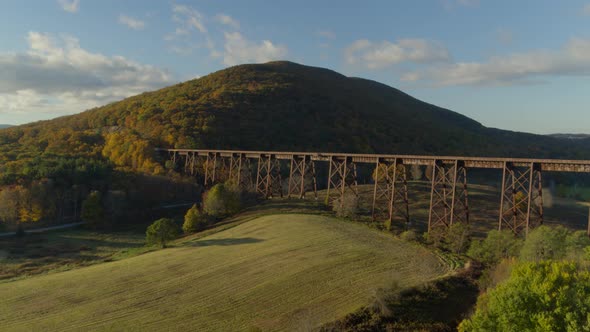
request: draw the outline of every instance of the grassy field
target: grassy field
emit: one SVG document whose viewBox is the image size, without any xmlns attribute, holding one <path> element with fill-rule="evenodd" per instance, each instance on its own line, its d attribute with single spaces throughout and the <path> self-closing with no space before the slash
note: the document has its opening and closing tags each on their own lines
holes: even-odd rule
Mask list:
<svg viewBox="0 0 590 332">
<path fill-rule="evenodd" d="M 398 282 L 401 286 L 414 286 L 448 273 L 450 268 L 435 255 L 422 247 L 405 242 L 366 226 L 318 215 L 284 214 L 263 216 L 202 238 L 186 239 L 175 247 L 117 261 L 0 284 L 0 325 L 3 330 L 166 330 L 170 329 L 227 331 L 246 330 L 305 330 L 339 318 L 367 304 L 376 290 Z"/>
<path fill-rule="evenodd" d="M 129 255 L 133 255 L 149 249 L 144 247 L 145 235 L 139 232 L 125 232 L 101 233 L 81 228 L 73 230 L 64 230 L 35 234 L 30 234 L 22 238 L 10 237 L 0 238 L 0 282 L 16 278 L 20 278 L 49 272 L 60 271 L 122 258 Z"/>
</svg>

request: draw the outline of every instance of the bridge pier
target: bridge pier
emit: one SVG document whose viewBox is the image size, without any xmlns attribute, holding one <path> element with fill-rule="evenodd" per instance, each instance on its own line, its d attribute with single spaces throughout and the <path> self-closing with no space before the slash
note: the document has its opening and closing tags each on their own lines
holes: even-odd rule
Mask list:
<svg viewBox="0 0 590 332">
<path fill-rule="evenodd" d="M 207 187 L 214 184 L 215 183 L 217 179 L 218 159 L 218 153 L 207 153 L 206 159 L 204 165 L 205 171 L 204 186 Z"/>
<path fill-rule="evenodd" d="M 262 195 L 266 198 L 271 198 L 275 195 L 283 198 L 282 188 L 282 184 L 280 172 L 280 161 L 272 155 L 260 154 L 258 161 L 256 187 L 256 192 Z"/>
<path fill-rule="evenodd" d="M 502 193 L 500 207 L 499 230 L 505 228 L 511 230 L 514 234 L 519 235 L 523 233 L 523 231 L 526 236 L 531 229 L 543 223 L 542 177 L 541 168 L 539 164 L 531 162 L 527 167 L 518 167 L 510 162 L 504 162 L 502 185 Z"/>
<path fill-rule="evenodd" d="M 241 153 L 237 153 L 230 156 L 228 180 L 230 184 L 235 185 L 238 189 L 248 191 L 253 187 L 251 164 L 250 160 Z"/>
<path fill-rule="evenodd" d="M 326 197 L 328 205 L 333 205 L 334 201 L 338 200 L 341 207 L 343 206 L 344 202 L 343 198 L 350 193 L 358 198 L 357 177 L 357 171 L 356 164 L 348 157 L 330 156 L 329 161 L 329 169 L 328 184 Z M 332 193 L 336 194 L 331 196 Z"/>
<path fill-rule="evenodd" d="M 456 160 L 452 162 L 437 160 L 433 160 L 431 180 L 431 197 L 428 227 L 429 232 L 436 227 L 442 227 L 449 228 L 455 222 L 469 223 L 469 218 L 468 197 L 467 186 L 466 169 L 463 162 Z"/>
<path fill-rule="evenodd" d="M 401 161 L 396 158 L 393 162 L 386 162 L 379 160 L 377 161 L 374 173 L 374 187 L 372 213 L 373 220 L 377 219 L 386 212 L 386 221 L 389 229 L 396 215 L 403 218 L 406 223 L 409 223 L 409 207 L 407 183 L 407 171 L 405 166 Z M 396 203 L 400 203 L 403 205 L 398 209 Z M 386 209 L 381 208 L 385 205 Z"/>
<path fill-rule="evenodd" d="M 188 152 L 185 156 L 184 172 L 187 174 L 194 175 L 197 173 L 196 166 L 197 168 L 197 160 L 198 156 L 199 155 L 194 152 Z"/>
<path fill-rule="evenodd" d="M 306 180 L 311 180 L 315 197 L 317 200 L 317 188 L 315 168 L 315 163 L 307 156 L 292 155 L 290 162 L 290 170 L 288 192 L 288 198 L 292 195 L 296 195 L 300 198 L 305 198 L 306 188 L 305 186 Z"/>
</svg>

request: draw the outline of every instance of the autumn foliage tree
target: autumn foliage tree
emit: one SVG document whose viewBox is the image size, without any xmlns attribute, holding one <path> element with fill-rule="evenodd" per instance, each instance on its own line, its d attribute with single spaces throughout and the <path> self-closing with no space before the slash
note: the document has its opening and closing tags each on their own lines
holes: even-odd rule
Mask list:
<svg viewBox="0 0 590 332">
<path fill-rule="evenodd" d="M 114 132 L 106 135 L 104 147 L 102 151 L 102 155 L 110 160 L 116 165 L 122 167 L 128 167 L 132 169 L 141 171 L 152 174 L 158 174 L 163 172 L 163 167 L 153 160 L 154 148 L 148 141 L 133 133 L 124 133 Z"/>
</svg>

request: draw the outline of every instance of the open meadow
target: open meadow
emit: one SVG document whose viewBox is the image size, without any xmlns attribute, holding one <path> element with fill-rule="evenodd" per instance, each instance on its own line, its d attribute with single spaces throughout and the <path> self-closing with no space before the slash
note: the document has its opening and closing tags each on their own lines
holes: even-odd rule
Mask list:
<svg viewBox="0 0 590 332">
<path fill-rule="evenodd" d="M 403 287 L 415 286 L 446 274 L 451 270 L 439 257 L 423 247 L 409 243 L 365 226 L 320 215 L 280 214 L 260 217 L 206 237 L 186 241 L 172 248 L 157 251 L 122 260 L 0 284 L 0 324 L 4 330 L 164 330 L 172 326 L 181 330 L 204 330 L 231 331 L 255 329 L 268 330 L 305 330 L 337 319 L 369 303 L 376 290 L 397 283 Z"/>
</svg>

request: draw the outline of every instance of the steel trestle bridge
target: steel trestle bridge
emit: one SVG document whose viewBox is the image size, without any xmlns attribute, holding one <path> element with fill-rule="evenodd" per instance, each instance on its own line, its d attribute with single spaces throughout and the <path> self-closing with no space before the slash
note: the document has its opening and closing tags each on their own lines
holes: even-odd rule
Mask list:
<svg viewBox="0 0 590 332">
<path fill-rule="evenodd" d="M 456 222 L 469 223 L 469 215 L 467 169 L 502 169 L 502 185 L 499 212 L 499 229 L 509 229 L 516 234 L 525 234 L 543 222 L 542 172 L 565 172 L 590 173 L 590 160 L 570 160 L 445 156 L 303 152 L 223 150 L 189 149 L 168 149 L 158 148 L 157 150 L 176 167 L 181 167 L 186 174 L 196 175 L 198 169 L 204 170 L 204 185 L 209 186 L 217 182 L 230 181 L 247 190 L 254 190 L 264 198 L 283 196 L 281 165 L 288 164 L 289 174 L 287 196 L 303 198 L 307 192 L 312 192 L 317 199 L 317 184 L 316 163 L 328 163 L 327 191 L 326 199 L 329 204 L 344 204 L 345 195 L 354 195 L 358 197 L 357 164 L 367 164 L 373 167 L 374 186 L 372 204 L 372 213 L 375 220 L 383 215 L 390 222 L 396 219 L 410 222 L 408 198 L 408 167 L 413 165 L 430 166 L 431 187 L 428 230 L 440 227 L 449 227 Z"/>
</svg>

